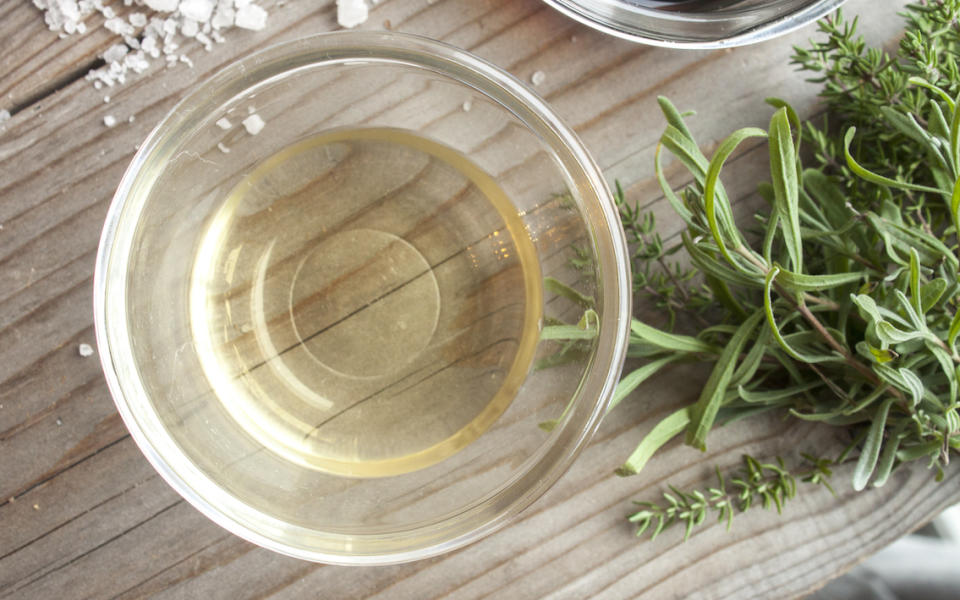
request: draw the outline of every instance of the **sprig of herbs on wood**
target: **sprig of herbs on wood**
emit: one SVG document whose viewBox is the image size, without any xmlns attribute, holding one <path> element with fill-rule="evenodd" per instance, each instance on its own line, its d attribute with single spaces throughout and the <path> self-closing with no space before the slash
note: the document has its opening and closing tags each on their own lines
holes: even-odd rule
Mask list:
<svg viewBox="0 0 960 600">
<path fill-rule="evenodd" d="M 714 363 L 698 401 L 667 416 L 647 434 L 616 473 L 627 476 L 639 472 L 660 446 L 682 434 L 685 443 L 704 450 L 710 430 L 721 422 L 779 408 L 798 419 L 821 422 L 846 430 L 852 441 L 853 487 L 882 486 L 900 464 L 921 460 L 940 478 L 952 454 L 960 451 L 958 384 L 960 377 L 960 261 L 957 254 L 960 205 L 960 76 L 955 58 L 960 50 L 960 0 L 945 0 L 907 6 L 905 34 L 895 57 L 868 46 L 839 12 L 819 23 L 826 40 L 796 51 L 793 62 L 822 82 L 827 119 L 802 123 L 787 102 L 770 98 L 774 112 L 767 129 L 749 127 L 734 132 L 708 157 L 701 152 L 682 114 L 664 97 L 659 102 L 667 123 L 655 155 L 655 174 L 669 203 L 685 224 L 679 247 L 666 249 L 649 216 L 627 205 L 618 186 L 617 194 L 625 229 L 634 246 L 635 293 L 653 296 L 669 318 L 666 331 L 633 319 L 629 355 L 646 363 L 624 375 L 616 391 L 613 406 L 666 365 L 689 360 Z M 665 493 L 663 505 L 645 502 L 630 519 L 656 534 L 673 523 L 686 523 L 687 533 L 713 511 L 726 521 L 760 497 L 778 508 L 795 493 L 797 479 L 826 484 L 832 465 L 847 459 L 847 452 L 834 460 L 809 456 L 811 466 L 791 468 L 746 457 L 743 474 L 719 478 L 719 486 L 705 491 Z M 720 174 L 731 154 L 746 141 L 767 143 L 771 180 L 758 186 L 770 209 L 756 218 L 760 237 L 749 236 L 738 225 Z M 663 153 L 670 152 L 693 176 L 693 184 L 675 192 L 662 170 Z M 679 312 L 693 316 L 696 334 L 673 332 Z M 676 268 L 667 259 L 682 246 L 694 269 Z"/>
</svg>

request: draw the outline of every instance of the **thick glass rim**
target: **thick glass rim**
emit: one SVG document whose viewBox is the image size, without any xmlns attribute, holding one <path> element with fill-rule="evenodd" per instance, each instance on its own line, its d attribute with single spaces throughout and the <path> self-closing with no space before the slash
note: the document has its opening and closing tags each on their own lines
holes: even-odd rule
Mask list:
<svg viewBox="0 0 960 600">
<path fill-rule="evenodd" d="M 340 565 L 385 565 L 421 559 L 457 549 L 501 528 L 544 493 L 564 473 L 595 432 L 613 394 L 626 353 L 631 313 L 630 276 L 627 246 L 614 202 L 600 171 L 577 136 L 557 117 L 545 102 L 514 77 L 491 64 L 451 45 L 409 34 L 351 31 L 320 34 L 271 46 L 227 66 L 192 91 L 169 112 L 140 147 L 122 179 L 108 212 L 99 245 L 94 278 L 94 319 L 100 358 L 110 392 L 131 436 L 157 472 L 188 502 L 223 528 L 255 544 L 300 559 Z M 281 532 L 300 528 L 270 516 L 240 501 L 204 474 L 175 443 L 151 405 L 134 364 L 126 312 L 126 276 L 138 220 L 145 199 L 134 194 L 149 160 L 164 149 L 179 130 L 214 111 L 222 102 L 265 81 L 263 66 L 282 60 L 292 69 L 351 60 L 401 62 L 408 66 L 421 67 L 470 85 L 512 112 L 563 158 L 576 166 L 600 201 L 580 207 L 589 223 L 599 266 L 602 304 L 600 333 L 590 368 L 581 382 L 571 419 L 533 463 L 489 495 L 448 520 L 428 526 L 439 541 L 373 554 L 340 554 L 287 543 L 277 538 Z M 396 539 L 415 537 L 422 527 L 409 529 Z"/>
<path fill-rule="evenodd" d="M 762 42 L 791 32 L 828 14 L 843 4 L 847 0 L 810 0 L 805 6 L 791 7 L 791 0 L 779 0 L 783 5 L 781 13 L 752 24 L 763 7 L 755 7 L 731 11 L 724 15 L 706 12 L 666 12 L 637 6 L 619 7 L 615 0 L 544 0 L 547 4 L 576 21 L 609 35 L 635 42 L 661 47 L 689 49 L 713 49 L 735 47 Z M 716 26 L 716 33 L 681 35 L 674 30 L 686 26 L 703 27 Z"/>
</svg>

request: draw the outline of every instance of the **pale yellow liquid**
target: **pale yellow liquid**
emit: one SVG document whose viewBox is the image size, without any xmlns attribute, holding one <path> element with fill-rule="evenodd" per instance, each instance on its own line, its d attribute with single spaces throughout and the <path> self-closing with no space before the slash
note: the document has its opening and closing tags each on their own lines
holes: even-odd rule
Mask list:
<svg viewBox="0 0 960 600">
<path fill-rule="evenodd" d="M 541 277 L 535 250 L 514 208 L 494 180 L 460 153 L 422 137 L 383 127 L 332 131 L 288 147 L 259 165 L 234 188 L 209 223 L 196 254 L 190 293 L 191 326 L 205 374 L 217 399 L 244 431 L 270 451 L 299 464 L 340 475 L 374 477 L 399 474 L 430 466 L 454 454 L 481 435 L 508 407 L 529 370 L 537 342 L 542 302 Z"/>
</svg>

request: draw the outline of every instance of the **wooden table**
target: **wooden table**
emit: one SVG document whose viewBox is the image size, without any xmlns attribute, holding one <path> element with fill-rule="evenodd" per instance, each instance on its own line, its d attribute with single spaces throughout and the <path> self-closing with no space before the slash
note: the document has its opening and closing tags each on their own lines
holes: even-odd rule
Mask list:
<svg viewBox="0 0 960 600">
<path fill-rule="evenodd" d="M 707 455 L 673 443 L 640 476 L 622 479 L 611 474 L 644 433 L 666 413 L 695 399 L 701 379 L 669 371 L 644 387 L 608 421 L 568 474 L 513 525 L 459 552 L 412 564 L 365 569 L 324 566 L 286 558 L 248 544 L 199 515 L 154 473 L 127 433 L 108 394 L 97 359 L 78 355 L 78 344 L 94 342 L 91 305 L 93 264 L 101 225 L 114 190 L 136 146 L 185 91 L 228 62 L 264 45 L 336 27 L 333 1 L 264 1 L 271 15 L 265 32 L 234 31 L 210 53 L 188 47 L 196 67 L 160 68 L 109 92 L 110 104 L 82 78 L 113 37 L 100 27 L 85 35 L 58 40 L 28 0 L 0 1 L 0 106 L 14 113 L 0 136 L 0 496 L 0 556 L 0 598 L 390 598 L 680 598 L 793 598 L 817 587 L 960 499 L 960 470 L 953 469 L 939 486 L 924 468 L 901 469 L 883 489 L 853 494 L 846 471 L 836 475 L 837 497 L 822 489 L 806 489 L 779 515 L 761 511 L 735 521 L 732 533 L 711 522 L 683 543 L 681 530 L 672 530 L 653 542 L 638 542 L 624 519 L 631 499 L 655 499 L 668 481 L 685 487 L 708 484 L 713 465 L 734 466 L 745 452 L 767 458 L 836 446 L 833 431 L 774 417 L 731 425 L 710 435 Z M 377 6 L 365 26 L 424 34 L 469 49 L 528 81 L 536 70 L 546 74 L 537 89 L 579 133 L 610 180 L 620 179 L 631 198 L 656 209 L 665 237 L 678 231 L 652 178 L 652 152 L 663 125 L 654 97 L 668 94 L 680 108 L 700 111 L 692 126 L 701 141 L 712 145 L 737 126 L 766 124 L 771 111 L 761 101 L 772 94 L 791 100 L 803 115 L 816 111 L 816 88 L 787 66 L 792 45 L 813 36 L 815 27 L 757 46 L 721 51 L 672 51 L 635 45 L 592 32 L 534 0 L 387 0 Z M 900 27 L 899 0 L 851 0 L 847 10 L 859 13 L 871 40 L 892 45 Z M 747 202 L 767 149 L 758 145 L 738 155 L 727 185 Z M 107 113 L 119 118 L 117 127 L 104 127 Z"/>
</svg>

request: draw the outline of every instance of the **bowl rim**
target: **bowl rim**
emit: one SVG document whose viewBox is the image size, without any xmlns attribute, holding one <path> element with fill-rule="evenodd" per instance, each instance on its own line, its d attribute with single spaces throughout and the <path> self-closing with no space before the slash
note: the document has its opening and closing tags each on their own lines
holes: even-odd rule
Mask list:
<svg viewBox="0 0 960 600">
<path fill-rule="evenodd" d="M 758 43 L 784 35 L 817 20 L 843 5 L 848 0 L 814 0 L 807 5 L 739 32 L 731 36 L 700 40 L 672 38 L 667 34 L 658 37 L 651 31 L 646 31 L 630 24 L 621 24 L 597 14 L 582 6 L 580 0 L 542 0 L 548 5 L 570 18 L 593 29 L 615 37 L 637 43 L 667 48 L 699 50 L 706 50 L 736 47 Z M 658 20 L 663 22 L 702 21 L 706 18 L 703 13 L 666 17 L 641 8 L 640 12 L 649 16 L 652 24 Z"/>
<path fill-rule="evenodd" d="M 388 565 L 427 558 L 465 546 L 507 525 L 560 478 L 595 432 L 613 394 L 626 353 L 631 316 L 630 269 L 626 241 L 613 198 L 601 172 L 574 132 L 525 84 L 502 69 L 457 47 L 417 35 L 385 31 L 339 31 L 318 34 L 269 46 L 231 63 L 190 91 L 164 117 L 141 144 L 123 176 L 109 207 L 98 248 L 93 285 L 94 324 L 100 359 L 110 393 L 133 440 L 160 476 L 197 510 L 228 531 L 252 543 L 295 558 L 340 565 Z M 491 495 L 500 495 L 515 487 L 521 492 L 497 509 L 495 517 L 442 541 L 410 549 L 379 554 L 347 554 L 319 551 L 286 543 L 265 533 L 276 524 L 290 526 L 233 496 L 194 465 L 164 429 L 142 385 L 131 351 L 126 315 L 126 288 L 134 225 L 139 222 L 140 212 L 129 216 L 131 192 L 148 158 L 169 131 L 193 115 L 205 93 L 219 83 L 246 73 L 246 66 L 271 58 L 329 47 L 357 49 L 359 59 L 374 60 L 377 52 L 403 49 L 465 69 L 513 98 L 539 119 L 562 144 L 558 149 L 570 156 L 596 195 L 598 206 L 591 206 L 590 228 L 604 230 L 603 247 L 597 249 L 604 308 L 600 321 L 601 341 L 607 331 L 610 343 L 597 345 L 590 368 L 582 378 L 578 396 L 586 389 L 597 395 L 581 427 L 565 427 L 565 434 L 554 438 L 536 462 L 498 487 Z M 238 519 L 237 512 L 263 517 L 260 529 Z M 532 478 L 531 474 L 554 449 L 561 453 Z M 432 72 L 453 76 L 437 69 L 437 61 L 429 62 Z M 250 89 L 262 82 L 254 81 L 239 89 Z M 119 307 L 119 314 L 108 312 Z"/>
</svg>

